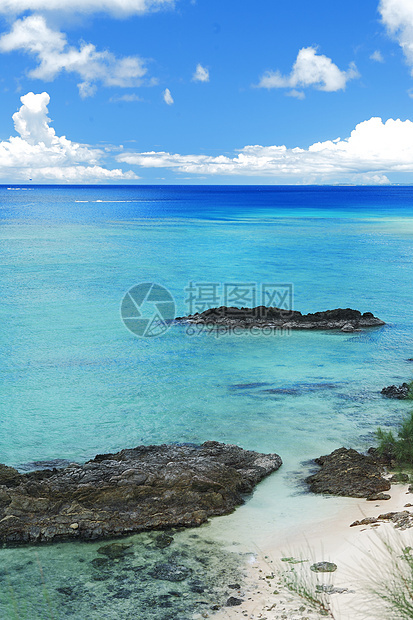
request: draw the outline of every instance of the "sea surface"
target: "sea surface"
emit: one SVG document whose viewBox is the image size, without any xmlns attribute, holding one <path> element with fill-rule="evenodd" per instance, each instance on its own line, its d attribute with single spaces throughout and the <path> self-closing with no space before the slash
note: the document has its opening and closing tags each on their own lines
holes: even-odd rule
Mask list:
<svg viewBox="0 0 413 620">
<path fill-rule="evenodd" d="M 309 460 L 343 445 L 364 450 L 373 444 L 376 427 L 393 428 L 408 410 L 408 404 L 380 397 L 381 387 L 413 378 L 413 248 L 413 187 L 65 186 L 0 186 L 0 408 L 0 461 L 26 472 L 45 463 L 83 462 L 96 455 L 142 444 L 215 440 L 282 455 L 283 468 L 260 484 L 253 496 L 231 516 L 217 519 L 196 531 L 175 532 L 173 544 L 159 549 L 155 533 L 131 537 L 127 556 L 114 559 L 111 568 L 96 561 L 103 543 L 0 549 L 0 617 L 36 620 L 48 618 L 95 619 L 186 620 L 227 599 L 228 585 L 242 578 L 243 562 L 264 547 L 268 538 L 336 510 L 341 500 L 308 495 L 302 482 L 311 467 Z M 162 323 L 157 336 L 132 333 L 123 323 L 120 310 L 124 296 L 133 286 L 154 283 L 168 290 L 175 303 L 177 316 L 215 305 L 252 306 L 274 299 L 304 313 L 340 307 L 372 312 L 386 322 L 386 326 L 353 333 L 318 332 L 215 334 Z M 192 577 L 177 583 L 153 579 L 153 567 L 165 561 L 189 567 Z"/>
</svg>

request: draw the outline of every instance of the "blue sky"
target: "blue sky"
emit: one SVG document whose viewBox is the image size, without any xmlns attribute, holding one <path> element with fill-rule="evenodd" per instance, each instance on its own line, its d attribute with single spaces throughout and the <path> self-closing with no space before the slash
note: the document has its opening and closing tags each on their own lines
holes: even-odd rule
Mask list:
<svg viewBox="0 0 413 620">
<path fill-rule="evenodd" d="M 376 184 L 413 182 L 413 0 L 348 0 L 344 3 L 327 0 L 260 0 L 255 3 L 221 0 L 0 0 L 0 89 L 0 182 L 99 183 L 226 183 L 247 184 L 345 183 Z"/>
</svg>

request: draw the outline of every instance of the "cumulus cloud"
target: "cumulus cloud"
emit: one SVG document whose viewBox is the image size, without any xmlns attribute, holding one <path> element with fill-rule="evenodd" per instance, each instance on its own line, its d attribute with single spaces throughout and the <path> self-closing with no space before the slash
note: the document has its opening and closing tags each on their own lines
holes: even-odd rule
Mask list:
<svg viewBox="0 0 413 620">
<path fill-rule="evenodd" d="M 205 82 L 209 82 L 210 78 L 209 74 L 209 70 L 201 65 L 202 64 L 198 64 L 192 78 L 193 81 Z"/>
<path fill-rule="evenodd" d="M 174 100 L 170 91 L 169 88 L 166 88 L 163 92 L 163 98 L 166 104 L 168 105 L 172 105 L 174 102 Z"/>
<path fill-rule="evenodd" d="M 381 118 L 374 117 L 357 125 L 348 138 L 316 142 L 306 149 L 298 147 L 250 145 L 245 147 L 233 156 L 183 155 L 164 152 L 124 153 L 117 156 L 117 161 L 146 168 L 169 168 L 183 173 L 215 175 L 250 176 L 270 177 L 279 182 L 318 183 L 341 182 L 370 183 L 388 183 L 387 174 L 397 172 L 413 173 L 413 122 L 389 119 L 384 123 Z"/>
<path fill-rule="evenodd" d="M 174 5 L 174 0 L 0 0 L 0 13 L 16 15 L 28 11 L 55 11 L 76 12 L 81 13 L 106 12 L 118 16 L 123 16 L 135 14 L 141 14 L 164 7 Z"/>
<path fill-rule="evenodd" d="M 397 39 L 404 53 L 408 63 L 413 67 L 413 3 L 409 0 L 380 0 L 379 9 L 383 22 L 389 33 Z M 413 68 L 412 73 L 413 76 Z"/>
<path fill-rule="evenodd" d="M 93 96 L 98 83 L 111 87 L 134 87 L 140 85 L 147 71 L 143 60 L 136 56 L 118 58 L 108 51 L 98 51 L 93 44 L 82 43 L 79 48 L 70 46 L 64 33 L 49 28 L 44 17 L 40 15 L 33 15 L 16 21 L 13 25 L 11 31 L 0 37 L 0 51 L 7 52 L 21 50 L 34 56 L 39 63 L 37 67 L 29 72 L 29 77 L 51 82 L 62 71 L 76 74 L 82 79 L 78 86 L 81 97 Z"/>
<path fill-rule="evenodd" d="M 20 135 L 10 137 L 8 141 L 0 141 L 0 177 L 8 180 L 25 180 L 32 179 L 36 181 L 53 180 L 60 182 L 94 182 L 108 180 L 129 180 L 139 178 L 132 172 L 123 172 L 120 168 L 111 170 L 103 167 L 101 164 L 104 154 L 100 149 L 96 149 L 70 141 L 64 136 L 57 136 L 55 131 L 50 125 L 50 120 L 48 116 L 48 105 L 51 97 L 45 92 L 38 94 L 31 92 L 21 97 L 22 106 L 13 116 L 15 130 Z"/>
<path fill-rule="evenodd" d="M 302 88 L 313 87 L 319 90 L 330 92 L 344 90 L 348 81 L 359 75 L 355 65 L 351 63 L 347 71 L 342 71 L 333 63 L 331 59 L 324 55 L 318 54 L 316 47 L 307 47 L 299 50 L 296 60 L 289 75 L 284 76 L 278 71 L 267 71 L 261 78 L 257 87 L 270 89 L 277 88 L 293 88 L 289 95 L 302 97 L 302 91 L 297 91 L 297 88 Z"/>
</svg>

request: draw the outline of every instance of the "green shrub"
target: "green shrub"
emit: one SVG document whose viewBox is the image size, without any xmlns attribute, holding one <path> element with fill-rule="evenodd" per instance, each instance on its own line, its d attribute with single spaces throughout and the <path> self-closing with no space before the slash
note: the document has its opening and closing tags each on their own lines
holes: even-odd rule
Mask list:
<svg viewBox="0 0 413 620">
<path fill-rule="evenodd" d="M 395 459 L 399 465 L 413 465 L 413 410 L 402 422 L 396 437 L 392 431 L 383 431 L 380 427 L 376 432 L 376 436 L 379 442 L 378 449 L 379 454 L 385 455 Z"/>
<path fill-rule="evenodd" d="M 413 400 L 413 381 L 409 381 L 411 382 L 408 382 L 408 390 L 407 397 L 405 397 L 409 400 Z"/>
</svg>

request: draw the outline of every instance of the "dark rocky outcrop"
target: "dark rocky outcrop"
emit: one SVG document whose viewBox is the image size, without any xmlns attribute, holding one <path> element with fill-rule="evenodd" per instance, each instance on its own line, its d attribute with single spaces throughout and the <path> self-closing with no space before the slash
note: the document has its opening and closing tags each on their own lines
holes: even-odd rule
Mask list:
<svg viewBox="0 0 413 620">
<path fill-rule="evenodd" d="M 342 447 L 334 451 L 329 455 L 320 457 L 314 461 L 322 468 L 316 473 L 305 480 L 310 486 L 310 490 L 316 493 L 322 493 L 342 496 L 366 498 L 378 493 L 389 490 L 391 486 L 390 482 L 381 476 L 383 469 L 380 463 L 371 456 L 362 455 L 355 450 Z"/>
<path fill-rule="evenodd" d="M 112 454 L 99 455 L 83 465 L 72 464 L 66 468 L 20 474 L 12 468 L 0 466 L 0 542 L 12 543 L 41 542 L 70 539 L 95 539 L 122 535 L 144 530 L 161 529 L 176 526 L 200 526 L 209 516 L 228 514 L 243 502 L 243 493 L 250 493 L 259 481 L 282 465 L 281 458 L 275 454 L 262 454 L 230 445 L 209 441 L 200 446 L 181 445 L 142 446 Z M 110 548 L 111 554 L 123 550 L 118 545 Z"/>
<path fill-rule="evenodd" d="M 367 450 L 367 454 L 383 469 L 388 469 L 393 470 L 397 468 L 397 464 L 394 458 L 394 455 L 388 452 L 383 451 L 376 447 L 371 447 Z M 389 481 L 392 485 L 394 483 L 390 478 Z"/>
<path fill-rule="evenodd" d="M 232 596 L 230 597 L 229 597 L 226 603 L 227 608 L 228 607 L 232 607 L 241 605 L 244 602 L 243 599 L 240 599 Z"/>
<path fill-rule="evenodd" d="M 412 394 L 411 393 L 411 387 L 408 383 L 404 382 L 403 384 L 399 386 L 393 385 L 385 387 L 381 390 L 381 394 L 386 397 L 396 399 L 400 399 L 400 400 L 409 398 Z"/>
<path fill-rule="evenodd" d="M 212 327 L 221 327 L 229 329 L 258 327 L 259 328 L 271 328 L 282 327 L 286 329 L 318 329 L 322 330 L 339 329 L 350 332 L 363 327 L 381 326 L 385 324 L 382 320 L 376 317 L 370 312 L 362 313 L 357 310 L 349 309 L 335 309 L 303 315 L 301 312 L 270 307 L 260 306 L 253 308 L 241 308 L 221 306 L 221 307 L 208 309 L 201 313 L 176 318 L 176 322 L 182 322 L 206 325 Z"/>
<path fill-rule="evenodd" d="M 384 501 L 392 499 L 390 498 L 392 497 L 388 494 L 384 493 L 374 493 L 366 498 L 368 502 L 369 501 Z"/>
<path fill-rule="evenodd" d="M 9 487 L 13 487 L 18 486 L 23 478 L 21 474 L 15 469 L 2 464 L 0 464 L 0 487 L 2 486 Z"/>
<path fill-rule="evenodd" d="M 382 514 L 377 517 L 369 517 L 359 520 L 355 521 L 349 525 L 351 526 L 349 527 L 369 525 L 374 526 L 382 522 L 392 522 L 395 528 L 402 530 L 405 530 L 413 527 L 413 513 L 406 511 L 392 512 Z"/>
</svg>

